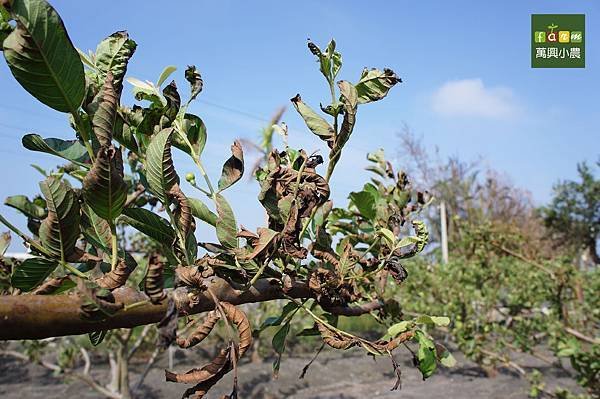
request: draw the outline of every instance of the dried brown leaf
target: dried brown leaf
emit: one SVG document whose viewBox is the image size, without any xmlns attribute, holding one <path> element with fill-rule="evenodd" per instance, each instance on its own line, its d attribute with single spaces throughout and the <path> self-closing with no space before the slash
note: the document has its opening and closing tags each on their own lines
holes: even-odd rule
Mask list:
<svg viewBox="0 0 600 399">
<path fill-rule="evenodd" d="M 52 278 L 41 285 L 31 292 L 32 295 L 49 295 L 55 292 L 61 286 L 64 281 L 69 279 L 68 275 L 63 277 Z"/>
<path fill-rule="evenodd" d="M 163 289 L 164 285 L 163 269 L 165 265 L 160 260 L 157 254 L 152 254 L 149 259 L 148 264 L 148 269 L 144 285 L 144 291 L 149 296 L 152 303 L 156 304 L 161 302 L 165 299 L 166 295 Z"/>
<path fill-rule="evenodd" d="M 206 338 L 210 333 L 220 318 L 219 312 L 215 311 L 210 311 L 207 315 L 202 324 L 195 329 L 187 338 L 177 338 L 177 344 L 182 348 L 188 348 L 196 345 Z"/>
<path fill-rule="evenodd" d="M 112 135 L 116 118 L 117 108 L 119 101 L 115 89 L 113 85 L 114 81 L 112 72 L 108 71 L 102 90 L 99 94 L 98 107 L 92 118 L 92 125 L 93 131 L 101 146 L 110 146 L 112 141 Z"/>
<path fill-rule="evenodd" d="M 100 287 L 112 290 L 125 285 L 130 275 L 135 269 L 137 265 L 135 262 L 126 262 L 125 260 L 121 259 L 117 264 L 115 268 L 108 273 L 103 276 L 95 281 Z"/>
<path fill-rule="evenodd" d="M 187 286 L 196 288 L 200 289 L 204 289 L 206 288 L 203 282 L 204 278 L 202 271 L 197 267 L 178 266 L 175 270 L 175 272 L 180 282 Z"/>
<path fill-rule="evenodd" d="M 192 214 L 191 207 L 187 198 L 181 189 L 178 183 L 175 183 L 170 189 L 167 194 L 170 200 L 172 200 L 176 205 L 174 212 L 179 229 L 184 233 L 186 237 L 192 227 L 193 218 Z"/>
<path fill-rule="evenodd" d="M 231 364 L 230 359 L 230 346 L 225 349 L 222 349 L 218 355 L 209 363 L 201 368 L 192 369 L 185 373 L 180 374 L 165 370 L 165 376 L 167 381 L 180 383 L 195 384 L 201 383 L 211 379 L 220 374 L 224 370 L 228 370 Z"/>
<path fill-rule="evenodd" d="M 226 302 L 219 302 L 224 311 L 229 321 L 236 325 L 238 331 L 239 339 L 238 358 L 241 358 L 247 350 L 252 345 L 252 334 L 250 324 L 245 313 L 240 310 L 235 306 Z"/>
<path fill-rule="evenodd" d="M 324 343 L 333 348 L 338 349 L 345 350 L 358 345 L 359 341 L 348 337 L 344 337 L 337 333 L 338 332 L 333 331 L 326 326 L 320 323 L 317 323 L 317 327 L 320 333 Z"/>
</svg>

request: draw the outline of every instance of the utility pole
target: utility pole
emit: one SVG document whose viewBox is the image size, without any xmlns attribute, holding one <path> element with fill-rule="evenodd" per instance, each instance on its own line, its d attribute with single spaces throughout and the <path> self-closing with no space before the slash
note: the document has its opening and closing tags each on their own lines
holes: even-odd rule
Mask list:
<svg viewBox="0 0 600 399">
<path fill-rule="evenodd" d="M 446 207 L 444 201 L 441 201 L 440 208 L 441 233 L 442 260 L 444 264 L 448 264 L 448 251 L 447 228 Z"/>
</svg>

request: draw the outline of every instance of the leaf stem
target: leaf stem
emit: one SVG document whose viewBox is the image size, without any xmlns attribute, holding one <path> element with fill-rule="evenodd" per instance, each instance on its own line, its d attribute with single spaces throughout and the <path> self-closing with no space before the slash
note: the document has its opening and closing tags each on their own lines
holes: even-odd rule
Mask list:
<svg viewBox="0 0 600 399">
<path fill-rule="evenodd" d="M 142 300 L 144 301 L 135 302 L 124 306 L 123 311 L 127 311 L 144 305 L 149 303 L 151 301 L 147 300 Z"/>
<path fill-rule="evenodd" d="M 11 230 L 18 235 L 31 246 L 40 252 L 46 255 L 49 255 L 48 251 L 42 246 L 33 239 L 22 232 L 18 228 L 13 225 L 0 214 L 0 222 Z"/>
<path fill-rule="evenodd" d="M 88 277 L 83 273 L 79 270 L 74 267 L 68 263 L 66 262 L 61 262 L 62 266 L 69 271 L 77 276 L 81 278 L 88 279 Z"/>
<path fill-rule="evenodd" d="M 189 266 L 192 263 L 189 258 L 186 247 L 186 239 L 181 233 L 181 232 L 177 226 L 177 224 L 173 214 L 168 204 L 166 204 L 165 209 L 168 215 L 172 225 L 175 227 L 175 231 L 177 235 L 179 245 L 185 257 L 185 260 Z"/>
<path fill-rule="evenodd" d="M 111 247 L 112 251 L 111 260 L 111 270 L 115 270 L 118 260 L 118 238 L 116 228 L 114 221 L 109 221 L 109 223 L 111 234 Z"/>
<path fill-rule="evenodd" d="M 84 143 L 85 147 L 92 162 L 94 161 L 95 155 L 89 141 L 90 139 L 89 135 L 84 122 L 78 112 L 72 112 L 71 114 L 73 117 L 75 124 Z"/>
<path fill-rule="evenodd" d="M 176 129 L 175 129 L 182 139 L 187 144 L 191 151 L 193 160 L 207 184 L 210 194 L 209 196 L 214 199 L 215 195 L 215 191 L 203 165 L 200 159 L 200 155 L 197 153 L 187 137 L 181 130 L 179 123 L 175 123 Z"/>
</svg>

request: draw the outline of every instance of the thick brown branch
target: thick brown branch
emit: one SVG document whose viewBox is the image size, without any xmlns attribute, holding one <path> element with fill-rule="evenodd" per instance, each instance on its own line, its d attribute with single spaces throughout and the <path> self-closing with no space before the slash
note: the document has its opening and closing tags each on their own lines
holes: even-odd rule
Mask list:
<svg viewBox="0 0 600 399">
<path fill-rule="evenodd" d="M 83 334 L 95 331 L 126 328 L 156 323 L 162 319 L 167 309 L 167 300 L 159 304 L 146 303 L 119 311 L 108 319 L 100 321 L 87 321 L 80 318 L 81 299 L 76 295 L 28 295 L 10 296 L 0 296 L 0 340 L 41 339 L 50 337 Z M 276 279 L 260 279 L 253 286 L 246 290 L 238 290 L 233 288 L 224 280 L 214 276 L 205 283 L 220 301 L 236 305 L 248 303 L 263 302 L 287 297 L 300 298 L 308 298 L 313 295 L 305 284 L 297 284 L 284 294 Z M 383 305 L 380 301 L 374 301 L 358 306 L 328 307 L 324 309 L 334 314 L 349 316 L 357 316 L 378 309 Z M 116 301 L 128 305 L 148 301 L 148 297 L 143 293 L 129 287 L 122 287 L 112 291 Z M 198 301 L 189 309 L 185 309 L 189 315 L 212 310 L 215 304 L 208 291 L 198 293 Z"/>
<path fill-rule="evenodd" d="M 127 328 L 154 323 L 161 320 L 167 310 L 167 300 L 157 305 L 148 303 L 119 311 L 108 319 L 101 321 L 86 321 L 81 319 L 79 311 L 81 300 L 77 295 L 31 295 L 11 296 L 0 296 L 0 340 L 40 339 L 57 336 L 73 335 L 118 328 Z M 284 298 L 284 294 L 276 281 L 271 279 L 259 279 L 252 287 L 244 291 L 236 290 L 223 280 L 215 277 L 209 280 L 207 284 L 220 301 L 227 302 L 235 305 L 247 303 L 260 302 Z M 127 305 L 148 300 L 147 295 L 128 287 L 122 287 L 113 291 L 115 300 Z M 198 303 L 189 310 L 190 314 L 213 310 L 214 302 L 207 291 L 199 293 Z M 297 285 L 285 294 L 295 298 L 307 298 L 312 295 L 305 285 Z"/>
</svg>

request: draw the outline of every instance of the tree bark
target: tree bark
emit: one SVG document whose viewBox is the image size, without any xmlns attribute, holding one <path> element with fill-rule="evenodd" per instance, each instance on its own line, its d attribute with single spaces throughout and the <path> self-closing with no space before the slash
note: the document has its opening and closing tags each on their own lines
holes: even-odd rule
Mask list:
<svg viewBox="0 0 600 399">
<path fill-rule="evenodd" d="M 125 310 L 119 311 L 110 318 L 100 321 L 87 321 L 82 319 L 79 312 L 82 300 L 78 295 L 10 295 L 0 296 L 0 340 L 41 339 L 51 337 L 82 334 L 97 331 L 119 328 L 132 328 L 136 326 L 156 323 L 162 319 L 167 309 L 167 300 L 157 305 L 148 303 Z M 224 279 L 213 278 L 205 283 L 219 300 L 231 303 L 235 305 L 284 298 L 284 293 L 274 279 L 261 279 L 248 289 L 243 291 L 232 288 Z M 121 287 L 113 291 L 115 302 L 124 302 L 125 306 L 148 300 L 147 295 L 129 287 Z M 209 293 L 205 291 L 199 294 L 199 302 L 190 309 L 189 314 L 194 314 L 214 309 L 214 303 Z M 311 296 L 306 285 L 299 285 L 292 288 L 286 295 L 296 298 L 306 298 Z"/>
<path fill-rule="evenodd" d="M 148 302 L 141 305 L 119 311 L 109 318 L 99 321 L 88 321 L 81 318 L 80 311 L 82 300 L 78 295 L 10 295 L 0 296 L 0 340 L 40 339 L 59 336 L 85 334 L 90 332 L 120 328 L 132 328 L 137 326 L 156 323 L 162 319 L 167 309 L 167 300 L 155 305 Z M 270 301 L 287 297 L 298 298 L 309 298 L 314 296 L 305 283 L 297 283 L 284 294 L 277 280 L 268 278 L 260 279 L 251 287 L 245 290 L 239 290 L 234 288 L 221 278 L 214 277 L 204 282 L 219 300 L 236 305 L 249 303 Z M 334 314 L 352 316 L 356 316 L 376 310 L 384 304 L 378 301 L 354 307 L 343 306 L 327 307 L 326 310 Z M 115 302 L 122 302 L 125 306 L 149 300 L 145 294 L 129 287 L 122 287 L 113 291 Z M 215 306 L 208 290 L 198 293 L 198 302 L 187 310 L 187 314 L 194 314 L 212 310 Z"/>
</svg>

